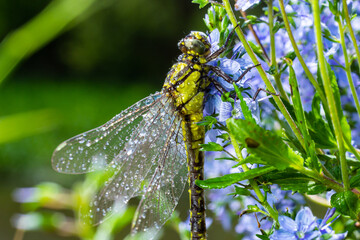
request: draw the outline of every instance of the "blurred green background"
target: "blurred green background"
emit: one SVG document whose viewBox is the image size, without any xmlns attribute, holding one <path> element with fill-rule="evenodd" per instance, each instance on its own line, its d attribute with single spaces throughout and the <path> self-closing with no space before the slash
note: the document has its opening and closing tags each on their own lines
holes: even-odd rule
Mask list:
<svg viewBox="0 0 360 240">
<path fill-rule="evenodd" d="M 44 181 L 53 181 L 69 187 L 77 180 L 82 180 L 82 176 L 61 175 L 51 168 L 51 154 L 57 145 L 70 137 L 100 125 L 133 103 L 160 89 L 167 72 L 178 56 L 177 41 L 192 30 L 206 30 L 202 20 L 206 10 L 201 10 L 189 0 L 184 1 L 172 0 L 134 0 L 128 1 L 116 0 L 61 0 L 49 2 L 48 0 L 0 0 L 0 177 L 0 225 L 1 239 L 13 239 L 15 230 L 11 225 L 11 219 L 15 213 L 23 212 L 18 203 L 14 203 L 12 193 L 16 188 L 30 187 Z M 51 233 L 26 233 L 24 239 L 73 239 L 59 237 Z"/>
</svg>

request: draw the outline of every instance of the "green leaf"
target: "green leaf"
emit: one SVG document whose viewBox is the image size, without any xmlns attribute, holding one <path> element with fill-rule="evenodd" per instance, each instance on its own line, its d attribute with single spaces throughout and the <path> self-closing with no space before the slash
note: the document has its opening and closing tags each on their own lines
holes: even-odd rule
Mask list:
<svg viewBox="0 0 360 240">
<path fill-rule="evenodd" d="M 293 168 L 298 170 L 303 168 L 303 158 L 292 150 L 290 147 L 283 142 L 282 138 L 271 132 L 264 129 L 252 122 L 240 119 L 233 119 L 231 118 L 227 120 L 227 125 L 229 129 L 230 133 L 234 135 L 236 139 L 246 147 L 248 152 L 260 158 L 269 165 L 273 166 L 280 170 L 283 170 L 287 168 Z"/>
<path fill-rule="evenodd" d="M 192 3 L 199 4 L 199 9 L 203 8 L 208 4 L 209 4 L 208 0 L 192 0 Z"/>
<path fill-rule="evenodd" d="M 240 164 L 244 164 L 248 163 L 253 164 L 261 164 L 265 165 L 267 163 L 260 158 L 254 155 L 250 155 L 248 156 L 243 160 L 238 163 Z"/>
<path fill-rule="evenodd" d="M 304 138 L 305 142 L 305 149 L 309 157 L 306 162 L 306 164 L 309 168 L 317 170 L 319 172 L 321 168 L 321 164 L 318 160 L 316 156 L 315 149 L 315 145 L 310 136 L 308 131 L 307 122 L 305 118 L 302 104 L 300 94 L 296 77 L 295 72 L 292 66 L 290 64 L 289 67 L 289 82 L 291 89 L 292 94 L 291 95 L 292 100 L 296 117 L 297 124 Z"/>
<path fill-rule="evenodd" d="M 223 140 L 223 142 L 229 140 L 229 136 L 228 133 L 224 133 L 222 134 L 221 134 L 217 136 L 216 137 Z"/>
<path fill-rule="evenodd" d="M 320 99 L 318 95 L 316 94 L 313 99 L 312 106 L 312 111 L 308 113 L 305 113 L 306 118 L 308 125 L 309 133 L 311 137 L 314 141 L 316 145 L 316 147 L 324 149 L 332 149 L 337 148 L 337 145 L 336 140 L 330 127 L 323 119 L 320 113 Z"/>
<path fill-rule="evenodd" d="M 349 216 L 353 219 L 359 220 L 359 203 L 360 203 L 359 199 L 356 194 L 351 191 L 347 191 L 343 192 L 335 193 L 331 198 L 331 205 L 336 208 L 337 211 L 344 215 Z"/>
<path fill-rule="evenodd" d="M 266 62 L 263 51 L 262 51 L 261 47 L 257 46 L 257 45 L 250 41 L 248 41 L 248 42 L 250 46 L 254 52 L 259 58 L 265 62 Z"/>
<path fill-rule="evenodd" d="M 202 126 L 209 126 L 211 128 L 217 123 L 217 119 L 215 117 L 211 116 L 206 116 L 203 121 L 197 123 L 197 125 Z"/>
<path fill-rule="evenodd" d="M 340 120 L 341 128 L 345 137 L 351 141 L 351 130 L 350 126 L 347 121 L 345 116 L 344 116 L 340 97 L 341 97 L 335 74 L 331 68 L 330 64 L 327 63 L 327 68 L 329 75 L 331 83 L 331 87 L 333 92 L 334 97 L 337 110 L 338 116 Z"/>
<path fill-rule="evenodd" d="M 252 122 L 256 123 L 255 119 L 254 119 L 250 110 L 242 95 L 240 90 L 236 84 L 235 85 L 235 81 L 233 84 L 236 94 L 238 97 L 240 101 L 240 106 L 245 119 Z"/>
<path fill-rule="evenodd" d="M 296 53 L 293 51 L 288 52 L 285 56 L 285 58 L 288 58 L 292 60 L 293 61 L 294 61 L 296 57 Z"/>
<path fill-rule="evenodd" d="M 7 116 L 2 116 L 0 119 L 0 144 L 9 142 L 13 141 L 52 130 L 58 126 L 59 122 L 59 114 L 53 110 L 49 109 L 43 109 L 34 111 L 19 113 Z"/>
<path fill-rule="evenodd" d="M 200 151 L 223 151 L 224 149 L 221 145 L 214 142 L 210 142 L 206 144 L 200 144 L 201 148 Z"/>
<path fill-rule="evenodd" d="M 224 102 L 228 102 L 233 103 L 235 102 L 233 98 L 230 96 L 231 92 L 226 92 L 221 95 L 221 100 Z"/>
<path fill-rule="evenodd" d="M 323 24 L 322 27 L 322 33 L 323 37 L 324 37 L 330 41 L 336 43 L 340 43 L 340 41 L 337 37 L 336 39 L 336 36 L 332 35 L 330 31 L 327 27 L 327 26 Z"/>
<path fill-rule="evenodd" d="M 338 161 L 339 161 L 336 156 L 332 155 L 318 155 L 319 159 L 323 161 L 328 161 L 332 160 L 332 161 L 336 160 L 337 162 L 337 164 L 339 164 Z M 347 157 L 346 160 L 348 165 L 351 166 L 355 167 L 360 168 L 360 161 L 354 158 L 351 158 Z"/>
<path fill-rule="evenodd" d="M 284 27 L 284 24 L 281 24 L 277 21 L 276 21 L 274 26 L 273 27 L 273 33 L 275 34 L 279 29 Z"/>
<path fill-rule="evenodd" d="M 275 170 L 275 168 L 270 166 L 266 166 L 268 167 L 261 167 L 255 168 L 245 172 L 239 173 L 228 174 L 221 177 L 212 178 L 205 180 L 196 180 L 196 185 L 204 189 L 218 189 L 227 187 L 233 184 L 244 180 L 256 178 L 257 177 Z"/>
<path fill-rule="evenodd" d="M 294 28 L 297 28 L 296 23 L 294 20 L 295 19 L 291 16 L 290 15 L 288 19 L 290 23 Z"/>
<path fill-rule="evenodd" d="M 247 196 L 251 196 L 251 192 L 247 189 L 240 187 L 239 187 L 235 185 L 235 192 L 228 195 L 236 195 Z"/>
<path fill-rule="evenodd" d="M 310 194 L 310 195 L 322 193 L 328 189 L 320 183 L 315 181 L 311 178 L 303 174 L 292 171 L 280 172 L 278 171 L 267 174 L 263 176 L 262 180 L 268 183 L 274 184 L 278 184 L 282 190 L 290 190 L 294 192 L 297 192 L 305 194 Z"/>
<path fill-rule="evenodd" d="M 226 157 L 219 157 L 221 158 L 216 158 L 213 160 L 228 160 L 237 161 L 237 159 L 236 158 Z M 238 165 L 237 163 L 236 165 Z M 232 168 L 234 168 L 233 166 Z"/>
<path fill-rule="evenodd" d="M 351 188 L 360 187 L 360 173 L 359 171 L 356 175 L 351 177 L 350 182 L 350 186 Z"/>
</svg>

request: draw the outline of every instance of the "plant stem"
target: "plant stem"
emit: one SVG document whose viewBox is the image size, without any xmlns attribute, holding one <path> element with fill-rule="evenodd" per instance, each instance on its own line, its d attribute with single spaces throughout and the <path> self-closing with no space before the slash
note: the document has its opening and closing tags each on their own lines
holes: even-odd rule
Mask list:
<svg viewBox="0 0 360 240">
<path fill-rule="evenodd" d="M 334 96 L 332 92 L 331 84 L 329 76 L 327 70 L 326 61 L 324 55 L 320 18 L 319 0 L 312 0 L 312 4 L 314 20 L 314 25 L 316 41 L 318 59 L 319 63 L 321 76 L 323 80 L 324 84 L 325 93 L 327 97 L 329 106 L 330 114 L 334 128 L 335 133 L 339 150 L 342 178 L 345 190 L 349 190 L 350 188 L 348 176 L 348 172 L 347 165 L 345 157 L 345 150 L 343 141 L 342 132 L 340 121 L 338 114 L 338 110 L 336 106 Z"/>
<path fill-rule="evenodd" d="M 359 49 L 355 36 L 353 29 L 352 29 L 350 17 L 347 5 L 347 2 L 344 0 L 343 1 L 343 9 L 346 22 L 347 26 L 349 30 L 350 36 L 353 43 L 355 49 L 358 62 L 360 69 L 360 53 Z"/>
<path fill-rule="evenodd" d="M 324 93 L 317 82 L 307 66 L 303 58 L 300 53 L 293 35 L 291 29 L 285 10 L 285 8 L 283 0 L 279 0 L 279 2 L 280 8 L 284 23 L 286 31 L 287 31 L 290 41 L 293 47 L 295 53 L 306 75 L 314 87 L 316 91 L 319 95 L 322 102 L 323 102 L 324 110 L 325 112 L 329 113 L 329 109 L 328 107 L 326 98 Z"/>
<path fill-rule="evenodd" d="M 258 43 L 261 48 L 264 54 L 265 58 L 267 64 L 270 65 L 270 60 L 264 47 L 260 41 L 260 40 L 257 34 L 251 24 L 249 23 L 247 26 L 252 33 L 254 37 L 256 42 Z M 240 10 L 240 12 L 243 18 L 246 19 L 247 19 L 247 16 L 245 11 Z"/>
<path fill-rule="evenodd" d="M 289 100 L 281 82 L 277 63 L 276 58 L 275 36 L 275 34 L 273 30 L 274 25 L 273 10 L 273 0 L 269 0 L 268 3 L 268 15 L 269 27 L 270 41 L 271 59 L 271 63 L 270 65 L 274 67 L 274 78 L 279 91 L 282 98 L 289 102 Z"/>
<path fill-rule="evenodd" d="M 264 207 L 273 219 L 277 222 L 278 222 L 278 212 L 272 208 L 268 202 L 267 201 L 265 197 L 260 190 L 260 189 L 257 183 L 254 179 L 249 179 L 250 184 L 258 198 L 259 201 Z M 233 146 L 236 153 L 237 158 L 241 161 L 243 161 L 244 160 L 241 152 L 240 147 L 234 136 L 230 131 L 229 133 L 231 142 Z M 241 166 L 244 172 L 249 171 L 249 169 L 246 164 L 242 164 Z M 228 128 L 230 127 L 228 126 L 227 126 Z"/>
<path fill-rule="evenodd" d="M 251 59 L 254 65 L 258 65 L 256 67 L 258 71 L 260 76 L 264 82 L 270 92 L 275 92 L 275 89 L 266 74 L 266 73 L 260 64 L 256 56 L 252 50 L 245 37 L 242 31 L 238 26 L 235 30 L 247 53 Z M 305 146 L 305 145 L 303 137 L 300 131 L 292 118 L 283 103 L 279 96 L 273 96 L 273 98 L 278 107 L 287 121 L 289 125 L 303 147 Z M 223 0 L 223 3 L 227 13 L 234 27 L 238 25 L 237 22 L 236 18 L 231 7 L 229 0 Z"/>
<path fill-rule="evenodd" d="M 339 27 L 339 31 L 341 43 L 344 55 L 345 65 L 345 69 L 347 77 L 349 84 L 354 100 L 356 108 L 360 119 L 360 105 L 359 100 L 354 84 L 351 74 L 351 68 L 346 46 L 345 39 L 345 31 L 342 22 L 341 18 L 338 16 L 337 15 L 337 20 Z"/>
<path fill-rule="evenodd" d="M 305 168 L 301 168 L 303 169 L 296 169 L 300 172 L 310 177 L 331 188 L 337 192 L 341 192 L 345 190 L 344 189 L 341 185 L 341 184 L 332 179 L 329 178 L 324 175 L 312 170 Z"/>
</svg>

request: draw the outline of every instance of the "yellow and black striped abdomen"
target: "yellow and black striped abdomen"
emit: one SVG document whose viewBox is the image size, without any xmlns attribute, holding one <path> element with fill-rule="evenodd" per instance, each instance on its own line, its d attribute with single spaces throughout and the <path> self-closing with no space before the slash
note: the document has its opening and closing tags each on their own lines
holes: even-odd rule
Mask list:
<svg viewBox="0 0 360 240">
<path fill-rule="evenodd" d="M 183 119 L 182 126 L 187 158 L 189 177 L 190 212 L 191 234 L 191 239 L 206 239 L 205 208 L 204 191 L 194 183 L 196 179 L 204 180 L 204 154 L 200 150 L 200 144 L 204 143 L 205 133 L 204 127 L 196 124 L 203 119 L 203 106 L 205 89 L 210 83 L 208 76 L 208 67 L 203 64 L 192 62 L 193 56 L 186 56 L 185 54 L 180 62 L 173 65 L 167 76 L 163 89 L 164 92 L 173 98 L 175 107 Z M 197 62 L 204 60 L 198 57 Z"/>
</svg>

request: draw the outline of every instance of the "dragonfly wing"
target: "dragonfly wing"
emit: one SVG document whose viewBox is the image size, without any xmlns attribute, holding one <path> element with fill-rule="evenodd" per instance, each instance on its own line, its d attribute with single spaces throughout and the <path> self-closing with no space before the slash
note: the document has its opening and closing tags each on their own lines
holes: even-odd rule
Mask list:
<svg viewBox="0 0 360 240">
<path fill-rule="evenodd" d="M 142 197 L 133 220 L 132 233 L 143 232 L 147 233 L 147 235 L 151 240 L 156 234 L 156 233 L 165 223 L 171 216 L 178 203 L 179 199 L 182 194 L 188 178 L 188 173 L 185 150 L 186 151 L 182 133 L 181 124 L 179 124 L 174 128 L 173 128 L 161 153 L 158 159 L 157 166 L 151 177 L 150 181 L 147 188 Z"/>
<path fill-rule="evenodd" d="M 97 170 L 104 169 L 119 153 L 124 147 L 131 135 L 143 120 L 143 114 L 147 112 L 151 108 L 158 108 L 160 103 L 161 93 L 156 93 L 145 98 L 126 109 L 106 123 L 99 127 L 84 133 L 78 135 L 61 143 L 55 150 L 52 157 L 52 165 L 55 170 L 62 173 L 77 174 L 85 173 Z"/>
<path fill-rule="evenodd" d="M 104 188 L 95 195 L 92 205 L 93 211 L 90 216 L 92 217 L 95 224 L 102 222 L 103 219 L 108 217 L 112 212 L 116 212 L 118 208 L 122 207 L 132 198 L 143 194 L 150 183 L 151 179 L 159 164 L 159 159 L 163 158 L 165 149 L 164 146 L 169 146 L 169 133 L 179 130 L 181 122 L 180 118 L 176 113 L 172 99 L 164 97 L 159 101 L 160 103 L 151 107 L 144 117 L 143 121 L 138 126 L 138 131 L 133 134 L 119 155 L 114 158 L 107 168 L 110 177 L 106 183 Z M 182 160 L 186 163 L 186 158 Z M 171 161 L 171 159 L 166 160 Z"/>
</svg>

